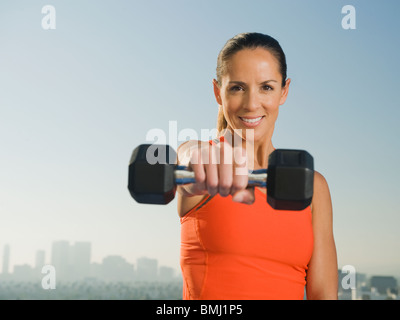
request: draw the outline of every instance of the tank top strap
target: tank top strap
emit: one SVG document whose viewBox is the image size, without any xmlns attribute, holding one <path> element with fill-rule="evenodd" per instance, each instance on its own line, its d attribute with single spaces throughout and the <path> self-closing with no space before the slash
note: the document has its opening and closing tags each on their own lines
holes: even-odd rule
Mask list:
<svg viewBox="0 0 400 320">
<path fill-rule="evenodd" d="M 223 136 L 221 136 L 221 137 L 210 140 L 209 139 L 209 144 L 211 145 L 221 143 L 219 142 L 223 142 L 225 141 L 225 137 Z"/>
</svg>

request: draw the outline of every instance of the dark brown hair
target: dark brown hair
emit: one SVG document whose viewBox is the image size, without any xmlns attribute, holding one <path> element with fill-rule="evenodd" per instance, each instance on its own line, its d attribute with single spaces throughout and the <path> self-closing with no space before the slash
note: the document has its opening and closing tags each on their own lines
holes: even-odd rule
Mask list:
<svg viewBox="0 0 400 320">
<path fill-rule="evenodd" d="M 285 55 L 278 41 L 269 35 L 253 32 L 251 33 L 241 33 L 228 40 L 218 55 L 216 71 L 217 82 L 220 87 L 222 83 L 222 78 L 226 71 L 227 63 L 232 56 L 239 51 L 245 49 L 250 49 L 263 48 L 267 50 L 277 59 L 279 66 L 279 70 L 282 76 L 282 87 L 285 86 L 287 75 L 287 67 Z M 222 108 L 218 111 L 217 128 L 218 132 L 220 132 L 227 127 L 227 123 L 223 114 Z"/>
</svg>

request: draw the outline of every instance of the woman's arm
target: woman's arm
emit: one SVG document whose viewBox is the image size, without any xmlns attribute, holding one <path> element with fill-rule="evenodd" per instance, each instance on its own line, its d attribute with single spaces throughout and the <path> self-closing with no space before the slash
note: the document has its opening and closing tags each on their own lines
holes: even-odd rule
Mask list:
<svg viewBox="0 0 400 320">
<path fill-rule="evenodd" d="M 315 171 L 314 186 L 314 193 L 311 207 L 312 209 L 312 218 L 314 237 L 314 247 L 312 256 L 307 273 L 306 295 L 308 300 L 320 300 L 324 299 L 331 300 L 338 300 L 338 272 L 336 248 L 333 233 L 333 229 L 332 206 L 330 193 L 328 185 L 324 177 L 319 173 Z"/>
</svg>

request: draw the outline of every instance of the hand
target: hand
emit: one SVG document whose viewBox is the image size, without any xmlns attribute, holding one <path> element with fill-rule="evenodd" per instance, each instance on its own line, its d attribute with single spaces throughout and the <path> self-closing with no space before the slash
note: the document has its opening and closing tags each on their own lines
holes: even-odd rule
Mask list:
<svg viewBox="0 0 400 320">
<path fill-rule="evenodd" d="M 248 169 L 246 151 L 240 147 L 232 147 L 228 142 L 222 142 L 216 145 L 212 145 L 192 146 L 189 166 L 194 173 L 196 182 L 189 187 L 189 193 L 195 195 L 210 194 L 212 197 L 219 193 L 222 197 L 226 197 L 232 194 L 232 201 L 249 204 L 253 203 L 255 199 L 254 192 L 254 188 L 248 186 Z"/>
</svg>

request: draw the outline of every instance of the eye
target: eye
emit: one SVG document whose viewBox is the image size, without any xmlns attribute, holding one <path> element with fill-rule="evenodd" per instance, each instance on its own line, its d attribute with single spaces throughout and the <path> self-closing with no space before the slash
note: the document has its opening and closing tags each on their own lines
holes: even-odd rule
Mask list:
<svg viewBox="0 0 400 320">
<path fill-rule="evenodd" d="M 273 90 L 273 88 L 272 87 L 268 85 L 264 85 L 262 88 L 263 90 L 268 91 Z"/>
<path fill-rule="evenodd" d="M 240 91 L 244 89 L 240 86 L 236 85 L 234 86 L 233 86 L 228 90 L 233 91 Z"/>
</svg>

